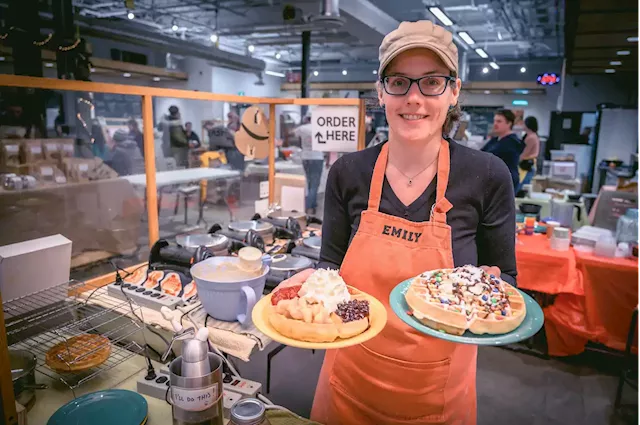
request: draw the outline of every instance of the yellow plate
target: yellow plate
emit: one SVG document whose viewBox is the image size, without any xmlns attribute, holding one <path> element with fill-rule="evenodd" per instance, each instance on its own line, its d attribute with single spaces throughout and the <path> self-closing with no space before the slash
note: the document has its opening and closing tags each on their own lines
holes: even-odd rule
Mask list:
<svg viewBox="0 0 640 425">
<path fill-rule="evenodd" d="M 252 311 L 252 320 L 255 326 L 263 333 L 278 342 L 288 346 L 306 349 L 323 349 L 321 350 L 344 348 L 360 344 L 371 339 L 380 333 L 386 324 L 387 320 L 387 312 L 385 306 L 377 299 L 361 291 L 359 295 L 364 295 L 369 302 L 370 314 L 369 316 L 370 324 L 369 328 L 364 332 L 351 338 L 345 339 L 339 339 L 333 342 L 323 343 L 302 341 L 289 338 L 279 333 L 270 323 L 268 316 L 269 308 L 272 294 L 267 295 L 257 302 Z"/>
</svg>

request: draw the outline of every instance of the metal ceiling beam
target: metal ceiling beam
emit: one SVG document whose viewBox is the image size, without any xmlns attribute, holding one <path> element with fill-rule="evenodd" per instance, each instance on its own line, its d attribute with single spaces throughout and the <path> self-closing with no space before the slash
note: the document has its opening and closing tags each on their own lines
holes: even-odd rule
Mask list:
<svg viewBox="0 0 640 425">
<path fill-rule="evenodd" d="M 214 62 L 219 66 L 251 72 L 263 71 L 266 66 L 264 61 L 254 58 L 225 51 L 197 43 L 187 41 L 172 37 L 123 21 L 116 22 L 110 21 L 106 23 L 99 20 L 82 17 L 77 17 L 76 22 L 81 29 L 81 33 L 86 36 L 91 36 L 125 42 L 157 49 L 161 51 L 187 56 L 191 56 Z M 52 15 L 41 11 L 41 17 L 51 19 Z"/>
</svg>

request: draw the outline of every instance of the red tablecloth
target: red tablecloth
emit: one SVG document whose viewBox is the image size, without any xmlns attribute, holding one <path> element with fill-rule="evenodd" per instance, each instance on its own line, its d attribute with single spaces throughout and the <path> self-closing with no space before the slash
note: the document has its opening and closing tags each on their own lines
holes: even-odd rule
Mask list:
<svg viewBox="0 0 640 425">
<path fill-rule="evenodd" d="M 609 259 L 574 251 L 559 252 L 551 250 L 547 238 L 542 235 L 521 235 L 516 246 L 518 273 L 518 283 L 520 288 L 545 293 L 558 295 L 552 305 L 544 308 L 545 322 L 549 354 L 556 356 L 574 355 L 581 353 L 589 340 L 602 343 L 614 349 L 623 350 L 633 310 L 638 304 L 638 259 Z"/>
</svg>

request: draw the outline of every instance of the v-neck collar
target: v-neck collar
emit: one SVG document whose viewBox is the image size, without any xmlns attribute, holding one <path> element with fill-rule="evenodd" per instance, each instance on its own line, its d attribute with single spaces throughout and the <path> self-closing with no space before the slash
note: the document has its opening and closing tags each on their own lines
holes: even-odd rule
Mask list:
<svg viewBox="0 0 640 425">
<path fill-rule="evenodd" d="M 410 204 L 406 205 L 398 198 L 385 175 L 383 183 L 383 193 L 387 194 L 389 195 L 388 199 L 393 203 L 396 208 L 412 213 L 424 208 L 428 201 L 435 195 L 437 184 L 437 173 L 423 193 Z"/>
</svg>

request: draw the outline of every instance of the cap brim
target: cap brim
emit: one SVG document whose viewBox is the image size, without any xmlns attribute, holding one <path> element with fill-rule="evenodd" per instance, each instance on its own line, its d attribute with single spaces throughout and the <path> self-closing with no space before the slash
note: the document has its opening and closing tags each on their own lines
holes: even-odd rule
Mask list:
<svg viewBox="0 0 640 425">
<path fill-rule="evenodd" d="M 438 46 L 431 43 L 423 43 L 410 43 L 401 47 L 389 55 L 388 56 L 385 61 L 381 63 L 378 71 L 378 75 L 382 76 L 382 74 L 385 69 L 395 57 L 404 52 L 412 49 L 421 48 L 434 51 L 443 62 L 451 71 L 456 71 L 457 74 L 458 64 L 454 64 L 451 60 Z"/>
</svg>

